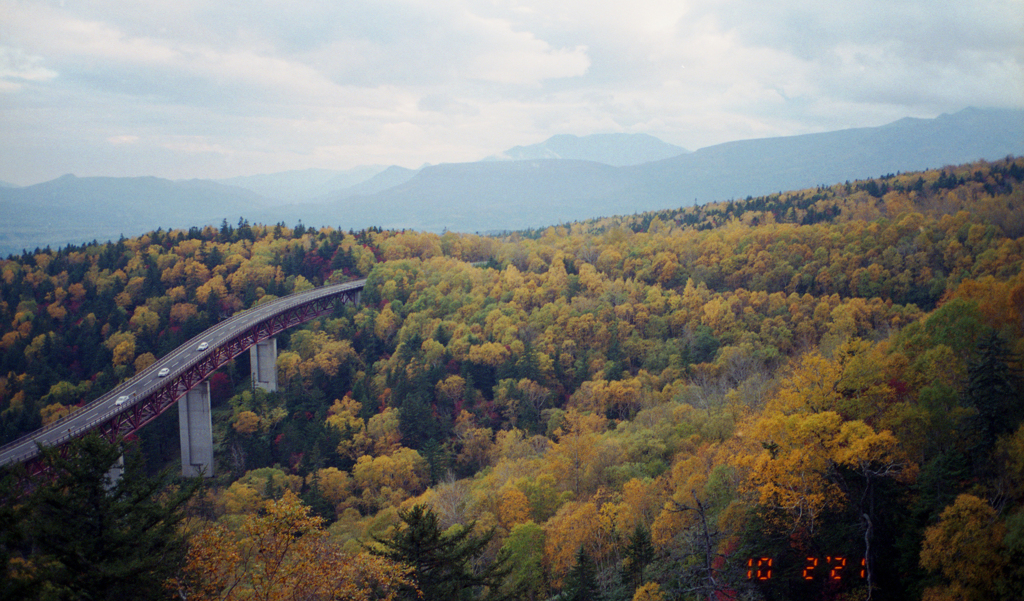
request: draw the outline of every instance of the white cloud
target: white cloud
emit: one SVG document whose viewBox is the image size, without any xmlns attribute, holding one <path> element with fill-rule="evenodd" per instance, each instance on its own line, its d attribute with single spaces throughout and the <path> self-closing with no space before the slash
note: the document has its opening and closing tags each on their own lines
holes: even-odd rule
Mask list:
<svg viewBox="0 0 1024 601">
<path fill-rule="evenodd" d="M 928 0 L 843 2 L 726 0 L 367 0 L 336 1 L 250 0 L 242 4 L 225 0 L 96 0 L 88 3 L 0 0 L 0 90 L 5 102 L 5 121 L 1 121 L 0 179 L 45 178 L 68 172 L 118 175 L 221 176 L 317 166 L 344 168 L 367 162 L 407 165 L 475 159 L 559 133 L 647 132 L 692 149 L 733 139 L 882 124 L 906 116 L 933 116 L 969 105 L 1024 107 L 1024 15 L 1019 0 Z M 57 143 L 76 152 L 53 152 Z M 116 150 L 135 153 L 117 161 Z M 123 131 L 138 137 L 130 145 Z"/>
<path fill-rule="evenodd" d="M 43 57 L 29 55 L 19 48 L 4 47 L 0 46 L 0 92 L 14 92 L 20 90 L 23 82 L 43 82 L 51 80 L 57 77 L 57 72 L 47 68 L 43 64 Z"/>
<path fill-rule="evenodd" d="M 553 51 L 545 44 L 536 44 L 536 48 L 512 48 L 495 51 L 476 57 L 467 70 L 467 76 L 504 84 L 515 84 L 538 85 L 544 80 L 580 76 L 585 74 L 590 64 L 585 46 L 579 46 L 574 49 Z"/>
<path fill-rule="evenodd" d="M 120 135 L 116 136 L 107 137 L 107 141 L 114 145 L 129 145 L 137 143 L 139 141 L 139 137 L 134 135 Z"/>
<path fill-rule="evenodd" d="M 227 155 L 233 154 L 232 150 L 221 145 L 210 141 L 204 137 L 198 136 L 175 136 L 159 142 L 158 145 L 169 150 L 192 154 L 204 154 L 209 153 Z"/>
<path fill-rule="evenodd" d="M 542 80 L 583 76 L 590 65 L 585 45 L 578 45 L 573 48 L 554 49 L 547 43 L 528 31 L 516 30 L 511 22 L 504 19 L 486 18 L 468 14 L 462 19 L 477 51 L 469 54 L 470 58 L 464 72 L 465 77 L 504 84 L 538 85 Z"/>
</svg>

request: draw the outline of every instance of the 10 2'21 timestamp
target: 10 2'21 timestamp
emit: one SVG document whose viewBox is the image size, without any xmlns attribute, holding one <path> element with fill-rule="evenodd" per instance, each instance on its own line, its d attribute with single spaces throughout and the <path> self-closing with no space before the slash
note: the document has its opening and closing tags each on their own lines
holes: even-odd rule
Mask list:
<svg viewBox="0 0 1024 601">
<path fill-rule="evenodd" d="M 854 563 L 849 562 L 846 557 L 836 556 L 827 556 L 822 559 L 818 557 L 807 557 L 801 576 L 803 580 L 811 581 L 823 578 L 835 581 L 839 581 L 851 577 L 862 579 L 866 579 L 866 559 L 862 558 Z M 764 581 L 771 580 L 773 576 L 774 562 L 773 558 L 766 557 L 747 559 L 747 580 Z"/>
</svg>

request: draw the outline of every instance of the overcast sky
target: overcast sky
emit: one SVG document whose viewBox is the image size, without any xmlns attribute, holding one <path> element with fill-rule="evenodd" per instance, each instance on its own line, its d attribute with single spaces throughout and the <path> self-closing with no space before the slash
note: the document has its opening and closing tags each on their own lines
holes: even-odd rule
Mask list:
<svg viewBox="0 0 1024 601">
<path fill-rule="evenodd" d="M 726 141 L 880 125 L 907 116 L 930 118 L 970 106 L 1024 108 L 1024 0 L 775 0 L 322 0 L 0 0 L 0 180 L 27 186 L 65 174 L 218 178 L 314 167 L 344 169 L 371 163 L 417 167 L 425 163 L 473 161 L 515 146 L 540 142 L 555 134 L 647 133 L 692 150 Z"/>
</svg>

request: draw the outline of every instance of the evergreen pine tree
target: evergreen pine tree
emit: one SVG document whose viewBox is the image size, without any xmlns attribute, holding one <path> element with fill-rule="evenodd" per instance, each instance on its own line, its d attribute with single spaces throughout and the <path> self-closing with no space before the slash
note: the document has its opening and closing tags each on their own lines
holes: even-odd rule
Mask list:
<svg viewBox="0 0 1024 601">
<path fill-rule="evenodd" d="M 1024 404 L 1016 375 L 1009 365 L 1011 357 L 1003 341 L 995 331 L 978 343 L 978 360 L 969 366 L 968 402 L 978 411 L 977 420 L 979 435 L 979 451 L 986 453 L 993 447 L 998 436 L 1014 431 L 1024 415 Z"/>
<path fill-rule="evenodd" d="M 448 473 L 451 468 L 451 452 L 435 438 L 432 438 L 423 445 L 422 454 L 428 463 L 430 470 L 430 484 L 434 485 L 443 479 Z"/>
<path fill-rule="evenodd" d="M 53 482 L 41 483 L 25 498 L 19 514 L 0 520 L 0 543 L 5 545 L 1 559 L 5 560 L 2 580 L 16 579 L 26 598 L 51 597 L 57 599 L 165 599 L 163 584 L 177 566 L 184 553 L 184 539 L 178 526 L 183 516 L 183 506 L 198 490 L 201 477 L 180 487 L 171 487 L 169 471 L 151 479 L 145 475 L 140 454 L 136 451 L 125 455 L 125 472 L 118 478 L 111 478 L 108 472 L 122 454 L 121 444 L 112 444 L 94 434 L 69 444 L 64 450 L 43 449 L 45 460 L 53 476 Z M 31 569 L 12 569 L 14 559 L 25 562 Z M 4 499 L 3 505 L 13 504 L 11 499 Z"/>
<path fill-rule="evenodd" d="M 644 583 L 644 570 L 654 559 L 655 551 L 652 541 L 650 531 L 641 524 L 637 525 L 624 552 L 625 558 L 622 573 L 623 581 L 633 589 Z"/>
<path fill-rule="evenodd" d="M 562 601 L 599 601 L 601 596 L 596 577 L 596 567 L 582 545 L 577 551 L 575 564 L 570 570 L 566 577 L 562 593 L 558 600 Z"/>
<path fill-rule="evenodd" d="M 370 549 L 373 554 L 404 563 L 412 567 L 421 596 L 409 586 L 402 590 L 402 599 L 414 600 L 427 599 L 442 601 L 472 600 L 477 589 L 488 588 L 486 599 L 495 601 L 513 598 L 498 591 L 509 570 L 506 554 L 502 554 L 493 562 L 474 571 L 473 564 L 485 551 L 494 534 L 494 528 L 481 536 L 473 536 L 475 522 L 455 530 L 441 532 L 436 513 L 422 505 L 416 505 L 410 509 L 398 512 L 405 528 L 399 527 L 389 539 L 373 537 L 382 547 Z"/>
</svg>

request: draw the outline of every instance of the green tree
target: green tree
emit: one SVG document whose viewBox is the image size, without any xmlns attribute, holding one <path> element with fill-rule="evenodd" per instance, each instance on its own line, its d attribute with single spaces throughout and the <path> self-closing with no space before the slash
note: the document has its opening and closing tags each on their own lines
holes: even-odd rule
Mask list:
<svg viewBox="0 0 1024 601">
<path fill-rule="evenodd" d="M 501 553 L 495 561 L 474 569 L 494 535 L 494 528 L 479 537 L 473 534 L 475 522 L 465 525 L 455 525 L 446 532 L 440 529 L 437 515 L 423 504 L 398 512 L 402 523 L 397 527 L 390 538 L 373 538 L 380 546 L 370 549 L 373 554 L 411 566 L 422 597 L 410 586 L 402 588 L 402 599 L 431 599 L 451 601 L 472 599 L 479 590 L 487 588 L 485 600 L 515 599 L 514 594 L 501 591 L 501 586 L 510 569 L 506 553 Z"/>
<path fill-rule="evenodd" d="M 1003 341 L 997 333 L 993 332 L 978 344 L 978 360 L 969 366 L 969 383 L 967 393 L 968 400 L 978 411 L 977 418 L 981 450 L 990 451 L 998 436 L 1014 431 L 1020 422 L 1024 409 L 1016 375 L 1009 365 L 1012 359 Z"/>
<path fill-rule="evenodd" d="M 624 552 L 625 558 L 622 573 L 623 581 L 633 589 L 644 583 L 644 569 L 654 560 L 655 552 L 650 531 L 641 524 L 637 524 Z"/>
<path fill-rule="evenodd" d="M 542 528 L 532 521 L 514 525 L 503 546 L 503 551 L 508 554 L 510 563 L 513 567 L 504 587 L 508 590 L 519 590 L 518 598 L 531 601 L 545 598 L 544 591 L 546 587 L 543 557 L 545 534 Z"/>
<path fill-rule="evenodd" d="M 593 561 L 582 546 L 577 551 L 575 564 L 570 570 L 566 577 L 562 592 L 559 601 L 599 601 L 602 597 L 599 590 L 596 578 L 596 568 Z"/>
<path fill-rule="evenodd" d="M 197 492 L 201 478 L 175 487 L 167 470 L 154 479 L 145 475 L 140 454 L 133 448 L 125 456 L 125 471 L 119 479 L 108 473 L 122 455 L 122 444 L 110 444 L 95 434 L 70 443 L 65 450 L 43 449 L 44 461 L 53 477 L 51 482 L 41 483 L 14 509 L 15 499 L 4 500 L 4 519 L 0 520 L 0 542 L 3 546 L 4 576 L 9 588 L 28 599 L 163 599 L 163 584 L 184 556 L 184 540 L 179 528 L 184 504 Z"/>
</svg>

